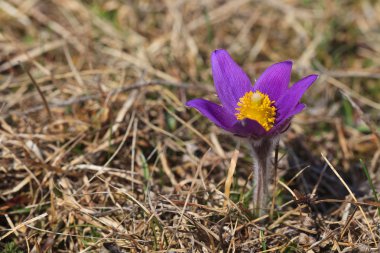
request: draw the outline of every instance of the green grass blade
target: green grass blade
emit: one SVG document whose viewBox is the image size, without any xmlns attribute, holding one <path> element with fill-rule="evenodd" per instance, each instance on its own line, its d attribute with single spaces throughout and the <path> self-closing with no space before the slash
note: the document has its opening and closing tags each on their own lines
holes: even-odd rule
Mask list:
<svg viewBox="0 0 380 253">
<path fill-rule="evenodd" d="M 376 190 L 373 184 L 372 180 L 370 176 L 367 168 L 365 164 L 361 158 L 360 161 L 360 162 L 362 166 L 364 172 L 366 176 L 373 193 L 375 201 L 378 202 L 379 202 Z M 378 209 L 378 214 L 380 217 L 380 209 L 378 206 L 377 211 Z"/>
</svg>

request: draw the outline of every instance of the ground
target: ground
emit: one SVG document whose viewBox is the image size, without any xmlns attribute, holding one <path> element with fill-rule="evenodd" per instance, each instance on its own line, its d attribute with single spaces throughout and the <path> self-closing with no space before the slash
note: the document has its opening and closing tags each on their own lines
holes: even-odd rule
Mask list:
<svg viewBox="0 0 380 253">
<path fill-rule="evenodd" d="M 380 140 L 379 135 L 380 111 L 380 2 L 367 0 L 348 1 L 270 0 L 147 1 L 33 0 L 3 0 L 0 6 L 0 252 L 7 252 L 336 252 L 378 252 L 380 233 L 378 193 L 380 186 L 379 174 Z M 302 99 L 308 108 L 294 118 L 288 131 L 282 135 L 277 155 L 277 173 L 272 187 L 275 193 L 267 215 L 257 217 L 252 214 L 252 163 L 249 150 L 242 140 L 225 133 L 194 110 L 185 107 L 185 102 L 198 96 L 217 102 L 210 67 L 210 53 L 217 48 L 225 48 L 254 81 L 270 64 L 289 59 L 294 61 L 292 84 L 304 75 L 316 73 L 321 76 Z"/>
</svg>

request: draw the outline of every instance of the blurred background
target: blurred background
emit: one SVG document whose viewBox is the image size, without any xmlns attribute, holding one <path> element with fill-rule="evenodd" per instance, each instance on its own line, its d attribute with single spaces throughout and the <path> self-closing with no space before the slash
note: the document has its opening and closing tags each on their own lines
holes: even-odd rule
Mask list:
<svg viewBox="0 0 380 253">
<path fill-rule="evenodd" d="M 271 249 L 287 252 L 350 250 L 376 249 L 379 236 L 375 189 L 379 189 L 380 54 L 380 2 L 371 0 L 341 1 L 210 0 L 204 1 L 154 1 L 0 0 L 0 214 L 0 249 L 4 252 L 122 252 L 157 251 L 171 249 L 177 252 L 260 251 Z M 225 48 L 254 81 L 270 64 L 289 59 L 294 61 L 292 84 L 306 74 L 318 73 L 320 77 L 302 99 L 308 108 L 294 118 L 291 128 L 284 135 L 280 144 L 278 179 L 307 198 L 313 193 L 319 199 L 338 199 L 347 201 L 314 202 L 308 215 L 309 221 L 290 215 L 282 217 L 289 212 L 301 212 L 290 191 L 277 185 L 274 212 L 263 228 L 257 226 L 250 214 L 251 175 L 249 149 L 213 125 L 195 111 L 186 109 L 184 103 L 192 98 L 201 97 L 217 102 L 211 74 L 209 56 L 217 48 Z M 238 158 L 228 197 L 224 188 L 227 172 Z M 350 204 L 355 198 L 368 204 L 364 206 Z M 342 179 L 326 164 L 328 160 Z"/>
</svg>

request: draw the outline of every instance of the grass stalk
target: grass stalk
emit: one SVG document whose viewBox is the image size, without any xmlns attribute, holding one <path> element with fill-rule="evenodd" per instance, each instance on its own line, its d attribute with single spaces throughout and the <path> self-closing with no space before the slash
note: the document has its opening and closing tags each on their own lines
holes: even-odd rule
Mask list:
<svg viewBox="0 0 380 253">
<path fill-rule="evenodd" d="M 375 200 L 377 202 L 379 202 L 376 189 L 375 188 L 373 184 L 373 182 L 369 174 L 369 172 L 365 164 L 361 158 L 360 161 L 360 162 L 362 166 L 362 168 L 366 176 L 371 189 Z M 377 207 L 378 214 L 380 217 L 380 207 Z"/>
</svg>

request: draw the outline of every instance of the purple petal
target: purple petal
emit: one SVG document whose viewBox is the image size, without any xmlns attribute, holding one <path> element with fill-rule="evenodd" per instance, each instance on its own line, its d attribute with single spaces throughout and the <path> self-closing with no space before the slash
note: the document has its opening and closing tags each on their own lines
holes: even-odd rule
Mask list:
<svg viewBox="0 0 380 253">
<path fill-rule="evenodd" d="M 285 62 L 280 62 L 272 65 L 265 70 L 263 74 L 259 77 L 254 86 L 254 90 L 257 90 L 263 93 L 268 95 L 271 100 L 277 101 L 286 91 L 290 82 L 292 66 L 292 61 L 283 61 Z"/>
<path fill-rule="evenodd" d="M 282 132 L 288 125 L 290 122 L 291 117 L 301 112 L 306 107 L 305 104 L 301 103 L 297 104 L 294 109 L 288 112 L 288 114 L 283 117 L 270 131 L 269 134 L 278 134 Z"/>
<path fill-rule="evenodd" d="M 281 97 L 275 105 L 276 106 L 278 110 L 277 111 L 278 115 L 277 120 L 278 123 L 284 119 L 289 118 L 288 114 L 292 114 L 293 110 L 298 105 L 300 100 L 302 96 L 305 92 L 313 83 L 318 77 L 318 75 L 310 75 L 295 83 L 291 88 L 287 90 L 285 94 Z"/>
<path fill-rule="evenodd" d="M 194 99 L 192 100 L 187 102 L 186 105 L 193 108 L 197 109 L 200 113 L 206 117 L 218 126 L 228 131 L 237 121 L 236 117 L 232 114 L 228 113 L 223 107 L 207 100 L 203 99 Z"/>
<path fill-rule="evenodd" d="M 238 136 L 245 137 L 259 137 L 266 134 L 266 130 L 256 121 L 248 119 L 243 120 L 245 121 L 239 121 L 227 130 L 233 133 Z"/>
<path fill-rule="evenodd" d="M 220 49 L 214 51 L 211 56 L 212 71 L 215 87 L 219 98 L 222 104 L 226 109 L 226 110 L 232 114 L 235 114 L 238 101 L 244 94 L 252 89 L 251 83 L 248 77 L 245 73 L 234 61 L 226 50 Z"/>
<path fill-rule="evenodd" d="M 207 100 L 201 99 L 194 99 L 186 103 L 187 106 L 197 109 L 199 112 L 210 120 L 216 125 L 229 132 L 235 135 L 242 137 L 260 137 L 266 133 L 265 129 L 256 121 L 247 119 L 243 121 L 238 121 L 235 116 L 227 112 L 223 107 L 216 104 Z"/>
</svg>

